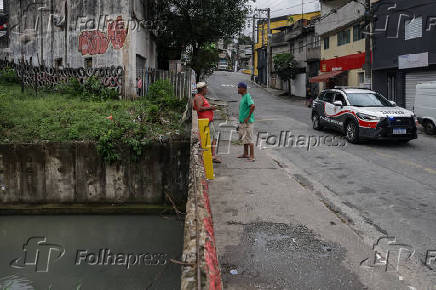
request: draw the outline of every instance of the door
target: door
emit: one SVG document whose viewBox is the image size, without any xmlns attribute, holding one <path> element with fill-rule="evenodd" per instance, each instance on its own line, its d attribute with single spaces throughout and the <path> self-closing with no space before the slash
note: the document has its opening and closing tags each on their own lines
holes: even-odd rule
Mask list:
<svg viewBox="0 0 436 290">
<path fill-rule="evenodd" d="M 321 115 L 321 122 L 322 124 L 327 126 L 331 126 L 331 122 L 332 118 L 336 113 L 335 112 L 336 109 L 334 103 L 333 105 L 335 94 L 337 93 L 333 92 L 325 92 L 323 96 L 323 100 L 324 114 Z"/>
<path fill-rule="evenodd" d="M 415 109 L 414 108 L 415 99 L 416 95 L 416 88 L 417 84 L 427 82 L 436 81 L 436 71 L 420 71 L 422 72 L 417 72 L 407 73 L 406 76 L 406 92 L 405 99 L 406 109 L 411 110 Z"/>
<path fill-rule="evenodd" d="M 346 106 L 348 105 L 345 97 L 341 92 L 337 92 L 334 98 L 334 102 L 338 101 L 341 102 L 342 106 L 338 106 L 334 105 L 333 115 L 330 120 L 332 127 L 334 127 L 342 130 L 346 116 L 347 110 Z"/>
</svg>

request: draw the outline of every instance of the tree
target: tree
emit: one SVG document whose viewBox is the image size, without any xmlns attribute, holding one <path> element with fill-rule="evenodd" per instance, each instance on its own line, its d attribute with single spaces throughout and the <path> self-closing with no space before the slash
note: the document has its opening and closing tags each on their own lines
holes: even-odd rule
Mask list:
<svg viewBox="0 0 436 290">
<path fill-rule="evenodd" d="M 154 22 L 157 29 L 159 44 L 171 47 L 186 48 L 192 47 L 192 58 L 198 58 L 201 48 L 210 43 L 215 43 L 222 39 L 232 38 L 244 27 L 249 9 L 249 0 L 168 0 L 164 1 L 157 1 L 157 8 L 158 14 Z M 201 75 L 201 72 L 196 71 L 197 75 Z"/>
<path fill-rule="evenodd" d="M 278 76 L 284 81 L 288 81 L 289 91 L 289 96 L 292 96 L 291 92 L 291 80 L 295 80 L 297 73 L 297 63 L 295 60 L 293 55 L 289 53 L 282 53 L 284 54 L 279 54 L 275 56 L 274 57 L 274 69 Z"/>
<path fill-rule="evenodd" d="M 198 51 L 196 56 L 191 55 L 190 59 L 190 65 L 193 70 L 197 73 L 197 81 L 204 78 L 207 75 L 211 73 L 216 66 L 219 60 L 219 52 L 214 44 L 209 44 L 201 46 Z"/>
<path fill-rule="evenodd" d="M 241 35 L 243 36 L 239 37 L 238 42 L 241 45 L 252 45 L 253 41 L 252 41 L 251 37 L 245 35 Z"/>
</svg>

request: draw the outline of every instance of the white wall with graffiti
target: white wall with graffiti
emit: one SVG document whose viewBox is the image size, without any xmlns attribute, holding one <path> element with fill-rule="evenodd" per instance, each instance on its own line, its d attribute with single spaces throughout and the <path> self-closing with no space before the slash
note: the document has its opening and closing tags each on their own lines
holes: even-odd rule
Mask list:
<svg viewBox="0 0 436 290">
<path fill-rule="evenodd" d="M 22 0 L 20 1 L 10 1 L 9 30 L 9 48 L 0 48 L 0 56 L 16 62 L 24 60 L 36 66 L 80 68 L 122 66 L 125 70 L 126 96 L 135 94 L 137 56 L 145 59 L 148 68 L 156 68 L 157 58 L 156 44 L 150 31 L 146 29 L 147 25 L 147 1 L 135 0 L 97 0 L 93 1 L 79 0 Z"/>
</svg>

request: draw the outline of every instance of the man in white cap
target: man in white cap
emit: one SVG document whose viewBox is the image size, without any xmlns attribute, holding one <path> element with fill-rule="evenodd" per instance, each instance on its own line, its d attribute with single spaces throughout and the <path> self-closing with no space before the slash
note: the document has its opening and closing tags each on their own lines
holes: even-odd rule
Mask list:
<svg viewBox="0 0 436 290">
<path fill-rule="evenodd" d="M 216 109 L 216 107 L 209 104 L 208 100 L 205 97 L 208 91 L 206 82 L 199 82 L 197 85 L 198 94 L 195 95 L 193 102 L 193 107 L 197 112 L 199 119 L 209 119 L 209 123 L 210 133 L 212 141 L 212 145 L 211 149 L 214 163 L 221 163 L 221 160 L 215 155 L 217 140 L 217 136 L 214 124 L 214 112 Z"/>
</svg>

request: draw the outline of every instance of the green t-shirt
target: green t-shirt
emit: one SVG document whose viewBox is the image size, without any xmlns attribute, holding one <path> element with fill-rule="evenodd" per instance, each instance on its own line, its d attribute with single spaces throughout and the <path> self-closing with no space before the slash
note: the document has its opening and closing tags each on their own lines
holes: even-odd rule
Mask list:
<svg viewBox="0 0 436 290">
<path fill-rule="evenodd" d="M 244 123 L 245 119 L 249 116 L 250 110 L 251 105 L 254 105 L 254 102 L 250 94 L 248 93 L 242 97 L 242 98 L 240 102 L 239 109 L 239 121 L 240 123 Z M 253 112 L 248 122 L 252 124 L 255 120 L 254 116 L 254 112 Z"/>
</svg>

